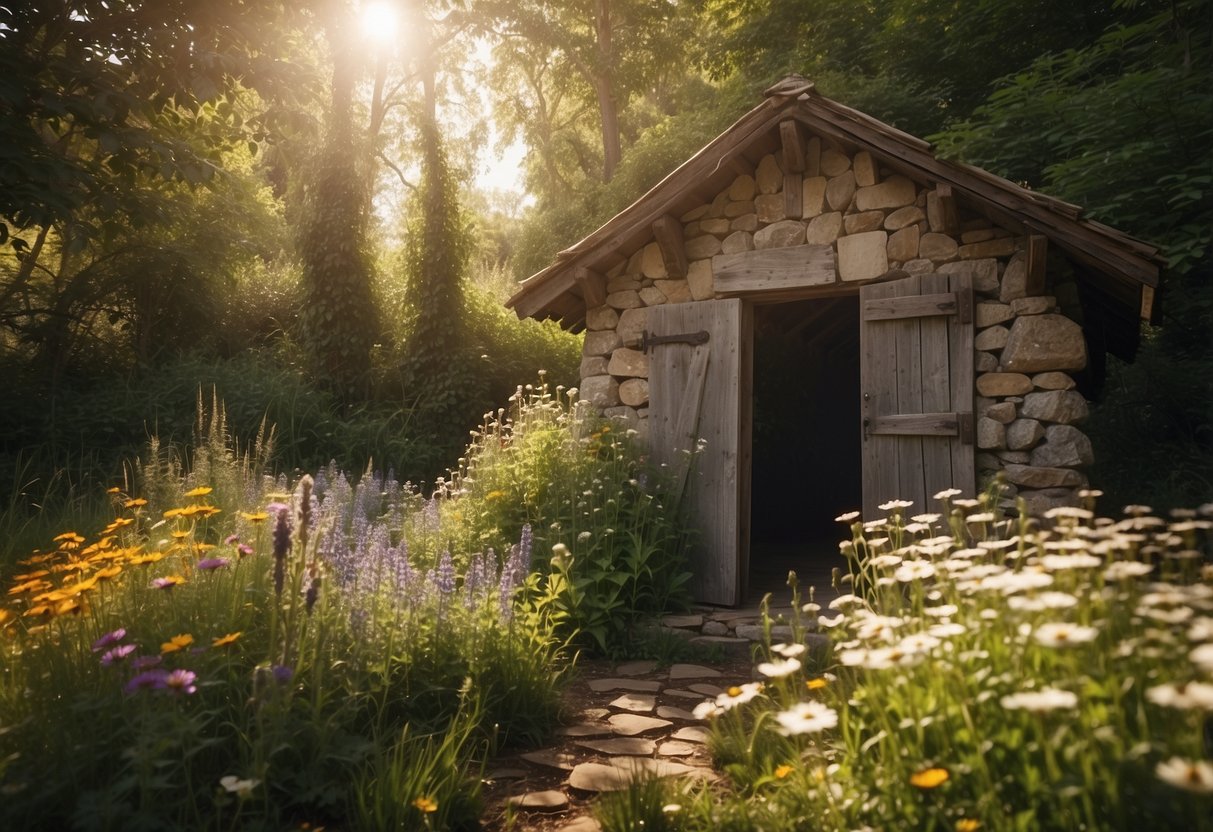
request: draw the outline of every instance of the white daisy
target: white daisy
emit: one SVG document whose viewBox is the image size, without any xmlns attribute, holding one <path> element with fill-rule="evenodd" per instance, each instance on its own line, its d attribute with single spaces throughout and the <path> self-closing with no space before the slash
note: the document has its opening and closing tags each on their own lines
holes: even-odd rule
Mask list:
<svg viewBox="0 0 1213 832">
<path fill-rule="evenodd" d="M 1060 647 L 1090 642 L 1098 636 L 1098 632 L 1096 628 L 1061 622 L 1051 622 L 1040 625 L 1032 635 L 1036 642 L 1048 647 Z"/>
<path fill-rule="evenodd" d="M 801 669 L 801 664 L 799 660 L 791 658 L 761 663 L 757 666 L 758 672 L 769 678 L 778 678 L 786 676 L 796 672 Z"/>
<path fill-rule="evenodd" d="M 1077 706 L 1077 696 L 1072 692 L 1050 688 L 1046 688 L 1038 691 L 1023 691 L 1004 696 L 1000 700 L 1001 705 L 1007 710 L 1025 710 L 1036 713 L 1046 712 L 1058 709 L 1071 709 Z"/>
<path fill-rule="evenodd" d="M 1169 784 L 1185 790 L 1204 794 L 1213 793 L 1213 764 L 1203 760 L 1186 760 L 1179 757 L 1173 757 L 1168 760 L 1158 762 L 1155 772 L 1158 778 Z"/>
<path fill-rule="evenodd" d="M 779 732 L 787 736 L 818 733 L 836 726 L 838 722 L 838 713 L 820 702 L 809 701 L 798 703 L 791 708 L 776 714 L 776 720 L 779 724 Z"/>
</svg>

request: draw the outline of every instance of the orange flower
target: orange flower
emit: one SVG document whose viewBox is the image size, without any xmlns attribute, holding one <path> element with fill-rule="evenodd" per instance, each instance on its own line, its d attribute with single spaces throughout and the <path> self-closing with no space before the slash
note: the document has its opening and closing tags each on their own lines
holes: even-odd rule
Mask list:
<svg viewBox="0 0 1213 832">
<path fill-rule="evenodd" d="M 213 492 L 213 487 L 204 486 L 200 486 L 186 492 L 183 496 L 187 498 L 191 498 L 205 496 Z"/>
<path fill-rule="evenodd" d="M 241 637 L 242 633 L 238 631 L 221 637 L 215 638 L 212 643 L 212 647 L 224 647 L 233 644 Z"/>
<path fill-rule="evenodd" d="M 161 648 L 162 654 L 166 654 L 179 651 L 194 643 L 194 637 L 189 634 L 180 634 L 171 638 L 168 642 L 162 643 Z"/>
<path fill-rule="evenodd" d="M 124 502 L 123 507 L 126 508 L 136 508 L 148 505 L 148 500 L 141 498 L 134 498 Z"/>
<path fill-rule="evenodd" d="M 52 584 L 44 580 L 37 579 L 30 580 L 12 587 L 9 589 L 7 594 L 11 596 L 23 594 L 29 592 L 35 592 L 50 588 Z"/>
<path fill-rule="evenodd" d="M 955 828 L 956 832 L 975 832 L 982 827 L 981 821 L 973 818 L 961 818 L 956 821 Z"/>
<path fill-rule="evenodd" d="M 774 772 L 775 777 L 779 779 L 785 778 L 794 771 L 794 767 L 788 764 L 784 764 L 777 767 Z"/>
<path fill-rule="evenodd" d="M 921 789 L 932 789 L 941 785 L 949 779 L 949 774 L 946 769 L 937 767 L 922 770 L 911 775 L 910 779 L 910 783 L 914 786 Z"/>
<path fill-rule="evenodd" d="M 107 489 L 106 494 L 121 494 L 121 488 L 116 486 Z"/>
<path fill-rule="evenodd" d="M 437 810 L 438 806 L 437 802 L 431 798 L 426 796 L 421 796 L 412 801 L 411 805 L 418 809 L 424 813 L 432 813 Z"/>
<path fill-rule="evenodd" d="M 63 615 L 75 613 L 79 613 L 82 609 L 82 602 L 78 599 L 73 598 L 61 602 L 55 607 L 55 615 Z"/>
<path fill-rule="evenodd" d="M 185 509 L 184 508 L 174 507 L 176 508 L 171 508 L 163 512 L 163 519 L 171 519 L 182 514 Z"/>
<path fill-rule="evenodd" d="M 818 678 L 810 679 L 806 681 L 806 686 L 809 691 L 816 690 L 826 687 L 827 683 L 826 679 L 818 677 Z"/>
<path fill-rule="evenodd" d="M 122 571 L 122 567 L 118 565 L 99 570 L 93 577 L 97 580 L 107 580 L 118 576 Z"/>
</svg>

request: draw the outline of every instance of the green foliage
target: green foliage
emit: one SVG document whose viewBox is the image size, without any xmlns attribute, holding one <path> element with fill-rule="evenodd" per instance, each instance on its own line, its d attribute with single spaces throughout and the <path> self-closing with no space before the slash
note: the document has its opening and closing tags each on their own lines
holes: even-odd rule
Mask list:
<svg viewBox="0 0 1213 832">
<path fill-rule="evenodd" d="M 635 648 L 636 626 L 640 619 L 686 603 L 685 539 L 677 521 L 677 507 L 664 504 L 661 478 L 642 463 L 640 447 L 614 422 L 600 423 L 588 417 L 584 406 L 574 405 L 575 392 L 557 388 L 555 396 L 543 384 L 533 389 L 518 389 L 508 412 L 500 410 L 481 427 L 443 492 L 451 496 L 443 511 L 443 534 L 464 551 L 501 550 L 528 525 L 533 529 L 536 551 L 557 578 L 560 590 L 550 602 L 573 626 L 585 645 L 608 655 L 619 655 Z"/>
</svg>

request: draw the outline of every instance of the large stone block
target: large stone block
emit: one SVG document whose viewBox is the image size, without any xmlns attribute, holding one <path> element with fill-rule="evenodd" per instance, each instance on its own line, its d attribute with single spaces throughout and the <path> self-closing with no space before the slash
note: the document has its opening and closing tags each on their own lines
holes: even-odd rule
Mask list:
<svg viewBox="0 0 1213 832">
<path fill-rule="evenodd" d="M 997 294 L 999 289 L 998 268 L 999 264 L 996 259 L 986 259 L 946 263 L 938 267 L 939 273 L 967 273 L 972 275 L 974 291 L 983 294 Z"/>
<path fill-rule="evenodd" d="M 920 256 L 936 262 L 941 262 L 955 259 L 958 249 L 957 243 L 952 237 L 941 233 L 930 232 L 922 235 L 919 246 Z"/>
<path fill-rule="evenodd" d="M 725 218 L 710 218 L 699 223 L 699 228 L 701 232 L 718 236 L 726 235 L 730 229 L 730 222 Z M 687 234 L 688 237 L 697 235 Z"/>
<path fill-rule="evenodd" d="M 579 390 L 580 400 L 588 402 L 597 409 L 602 410 L 620 405 L 618 381 L 612 375 L 601 375 L 583 378 Z"/>
<path fill-rule="evenodd" d="M 607 374 L 608 359 L 604 356 L 587 356 L 581 359 L 578 378 L 586 378 L 591 376 Z"/>
<path fill-rule="evenodd" d="M 1035 447 L 1045 436 L 1045 430 L 1039 421 L 1032 419 L 1017 419 L 1008 426 L 1007 433 L 1007 447 L 1012 450 L 1029 450 Z"/>
<path fill-rule="evenodd" d="M 987 417 L 980 417 L 977 422 L 977 440 L 978 448 L 986 450 L 1006 448 L 1005 436 L 1006 426 L 999 422 Z"/>
<path fill-rule="evenodd" d="M 832 210 L 839 211 L 845 211 L 850 204 L 856 190 L 855 178 L 853 171 L 846 171 L 841 174 L 830 179 L 827 186 L 826 197 L 827 203 Z"/>
<path fill-rule="evenodd" d="M 838 267 L 840 276 L 843 281 L 855 281 L 866 280 L 877 277 L 888 271 L 887 240 L 888 234 L 883 231 L 873 231 L 860 234 L 844 236 L 838 239 Z"/>
<path fill-rule="evenodd" d="M 587 310 L 586 317 L 586 328 L 593 331 L 614 329 L 619 321 L 619 314 L 617 310 L 607 305 L 602 305 Z"/>
<path fill-rule="evenodd" d="M 974 323 L 977 328 L 985 328 L 1011 320 L 1014 316 L 1010 305 L 993 302 L 981 302 L 976 304 L 975 309 Z"/>
<path fill-rule="evenodd" d="M 1036 296 L 1032 297 L 1017 298 L 1011 301 L 1011 308 L 1016 316 L 1021 316 L 1041 314 L 1052 311 L 1056 306 L 1056 299 L 1052 296 Z"/>
<path fill-rule="evenodd" d="M 726 205 L 724 211 L 724 216 L 730 218 L 735 218 L 755 211 L 754 201 L 752 200 L 731 202 Z"/>
<path fill-rule="evenodd" d="M 979 373 L 990 373 L 995 372 L 998 368 L 998 360 L 992 353 L 981 351 L 975 351 L 975 370 Z"/>
<path fill-rule="evenodd" d="M 855 192 L 857 210 L 864 211 L 878 209 L 896 209 L 915 204 L 917 189 L 914 183 L 904 176 L 894 175 L 879 184 L 861 188 Z"/>
<path fill-rule="evenodd" d="M 975 259 L 1010 256 L 1015 250 L 1015 244 L 1013 238 L 997 238 L 989 240 L 960 246 L 958 254 L 963 259 Z"/>
<path fill-rule="evenodd" d="M 1004 469 L 1007 479 L 1014 484 L 1029 488 L 1083 487 L 1086 483 L 1085 478 L 1078 471 L 1068 468 L 1044 467 L 1014 464 L 1007 464 Z"/>
<path fill-rule="evenodd" d="M 629 290 L 638 290 L 642 284 L 639 275 L 628 273 L 623 273 L 608 279 L 606 283 L 606 293 L 610 293 Z"/>
<path fill-rule="evenodd" d="M 1003 401 L 992 405 L 985 409 L 982 415 L 1004 424 L 1008 425 L 1014 421 L 1016 414 L 1016 406 L 1013 402 L 1007 401 Z"/>
<path fill-rule="evenodd" d="M 802 201 L 803 217 L 808 220 L 824 211 L 826 189 L 828 185 L 828 178 L 820 176 L 814 176 L 804 179 L 802 187 Z"/>
<path fill-rule="evenodd" d="M 783 194 L 765 194 L 755 198 L 755 209 L 758 220 L 763 223 L 773 223 L 787 218 Z"/>
<path fill-rule="evenodd" d="M 919 251 L 920 233 L 917 225 L 909 225 L 891 234 L 888 240 L 887 253 L 889 261 L 903 262 L 917 258 Z"/>
<path fill-rule="evenodd" d="M 1030 393 L 1026 396 L 1021 413 L 1028 418 L 1064 424 L 1073 424 L 1084 420 L 1089 414 L 1089 408 L 1083 396 L 1075 390 L 1052 390 Z"/>
<path fill-rule="evenodd" d="M 644 277 L 651 279 L 666 278 L 668 274 L 660 248 L 656 241 L 644 246 L 640 271 Z"/>
<path fill-rule="evenodd" d="M 623 309 L 634 308 L 643 305 L 640 299 L 638 290 L 626 290 L 617 292 L 609 293 L 606 300 L 608 305 L 616 309 Z"/>
<path fill-rule="evenodd" d="M 628 428 L 634 428 L 639 421 L 636 409 L 632 406 L 626 406 L 626 400 L 622 406 L 608 408 L 603 411 L 603 415 L 608 418 L 619 421 Z M 620 384 L 620 394 L 621 400 L 623 400 L 624 390 L 630 384 L 636 382 L 647 384 L 644 380 L 638 379 L 631 379 Z"/>
<path fill-rule="evenodd" d="M 883 211 L 868 211 L 844 216 L 844 229 L 846 234 L 856 234 L 881 229 L 885 219 Z"/>
<path fill-rule="evenodd" d="M 1060 372 L 1052 371 L 1037 374 L 1032 377 L 1033 385 L 1037 388 L 1045 390 L 1068 390 L 1076 387 L 1076 383 L 1073 378 L 1066 373 Z"/>
<path fill-rule="evenodd" d="M 1066 488 L 1052 488 L 1037 490 L 1021 490 L 1018 495 L 1023 501 L 1026 513 L 1030 516 L 1038 517 L 1044 515 L 1049 509 L 1067 506 L 1077 506 L 1079 502 L 1075 490 Z"/>
<path fill-rule="evenodd" d="M 723 240 L 721 254 L 734 254 L 752 250 L 754 247 L 752 234 L 746 231 L 738 231 L 731 234 Z"/>
<path fill-rule="evenodd" d="M 721 240 L 713 235 L 702 235 L 691 240 L 685 242 L 685 252 L 688 260 L 696 260 L 708 258 L 721 252 Z"/>
<path fill-rule="evenodd" d="M 642 302 L 646 306 L 660 305 L 666 303 L 665 295 L 653 285 L 640 290 L 639 294 Z"/>
<path fill-rule="evenodd" d="M 1070 425 L 1050 425 L 1045 432 L 1045 441 L 1031 451 L 1031 465 L 1045 467 L 1075 467 L 1089 465 L 1094 461 L 1093 451 L 1089 438 L 1077 428 Z"/>
<path fill-rule="evenodd" d="M 752 232 L 757 230 L 758 226 L 758 219 L 756 213 L 748 213 L 733 219 L 730 224 L 730 230 Z"/>
<path fill-rule="evenodd" d="M 975 349 L 980 350 L 998 350 L 1004 348 L 1007 342 L 1009 335 L 1009 331 L 1005 326 L 997 325 L 980 331 L 977 335 L 974 342 Z"/>
<path fill-rule="evenodd" d="M 635 308 L 623 312 L 616 330 L 623 345 L 634 346 L 638 345 L 643 333 L 647 326 L 648 309 L 644 308 Z"/>
<path fill-rule="evenodd" d="M 659 280 L 655 281 L 654 286 L 662 293 L 667 303 L 681 303 L 688 302 L 692 299 L 687 281 L 683 279 L 675 280 Z"/>
<path fill-rule="evenodd" d="M 805 240 L 805 223 L 793 220 L 785 220 L 765 227 L 754 233 L 754 245 L 756 249 L 761 249 L 792 246 L 803 244 Z"/>
<path fill-rule="evenodd" d="M 751 176 L 743 174 L 736 177 L 734 181 L 729 188 L 727 193 L 730 200 L 735 202 L 752 200 L 756 194 L 756 184 L 754 178 Z"/>
<path fill-rule="evenodd" d="M 647 404 L 649 399 L 649 390 L 648 381 L 643 378 L 630 378 L 620 384 L 619 393 L 621 401 L 626 405 L 636 407 Z"/>
<path fill-rule="evenodd" d="M 824 149 L 821 155 L 820 162 L 820 172 L 828 177 L 836 176 L 848 170 L 851 166 L 851 161 L 849 157 L 844 154 L 832 149 Z"/>
<path fill-rule="evenodd" d="M 878 180 L 877 165 L 868 151 L 859 151 L 853 158 L 853 168 L 856 184 L 860 186 L 874 186 Z"/>
<path fill-rule="evenodd" d="M 1081 327 L 1066 317 L 1056 314 L 1043 314 L 1016 318 L 1001 359 L 1005 369 L 1020 372 L 1037 372 L 1055 370 L 1077 370 L 1085 367 L 1087 359 L 1086 348 Z"/>
<path fill-rule="evenodd" d="M 710 299 L 714 297 L 714 284 L 711 260 L 704 260 L 692 261 L 688 267 L 688 274 L 687 279 L 693 299 L 697 301 Z"/>
<path fill-rule="evenodd" d="M 619 336 L 615 330 L 604 330 L 600 331 L 587 332 L 584 337 L 583 350 L 583 356 L 607 356 L 622 342 Z"/>
<path fill-rule="evenodd" d="M 922 209 L 912 205 L 895 210 L 884 219 L 884 227 L 890 231 L 895 231 L 910 225 L 919 223 L 925 219 Z"/>
<path fill-rule="evenodd" d="M 1006 303 L 1026 296 L 1026 286 L 1027 278 L 1026 259 L 1021 251 L 1010 258 L 1001 280 L 1000 293 L 1000 300 Z"/>
<path fill-rule="evenodd" d="M 699 220 L 707 215 L 710 209 L 710 205 L 705 203 L 687 212 L 680 217 L 680 221 L 684 223 L 689 223 Z"/>
<path fill-rule="evenodd" d="M 1026 375 L 1015 373 L 1001 373 L 994 372 L 983 374 L 976 379 L 976 389 L 982 396 L 995 397 L 1017 396 L 1026 394 L 1032 391 L 1033 387 L 1030 378 Z"/>
<path fill-rule="evenodd" d="M 755 173 L 755 180 L 759 193 L 766 195 L 771 195 L 781 191 L 783 182 L 783 173 L 777 161 L 772 154 L 768 154 L 761 159 Z"/>
<path fill-rule="evenodd" d="M 808 244 L 821 245 L 831 244 L 839 237 L 842 226 L 842 214 L 838 212 L 830 212 L 816 217 L 809 221 L 805 240 Z"/>
<path fill-rule="evenodd" d="M 628 377 L 647 378 L 649 373 L 649 356 L 645 353 L 638 350 L 626 347 L 622 347 L 617 349 L 612 353 L 608 367 L 608 373 L 617 377 Z"/>
</svg>

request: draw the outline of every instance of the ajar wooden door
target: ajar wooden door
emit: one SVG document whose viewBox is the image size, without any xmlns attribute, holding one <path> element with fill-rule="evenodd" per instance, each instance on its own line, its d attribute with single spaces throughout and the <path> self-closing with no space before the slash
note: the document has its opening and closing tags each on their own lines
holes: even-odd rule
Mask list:
<svg viewBox="0 0 1213 832">
<path fill-rule="evenodd" d="M 935 492 L 954 487 L 972 497 L 975 479 L 973 309 L 972 284 L 969 274 L 928 274 L 862 287 L 860 293 L 861 388 L 863 423 L 863 503 L 865 520 L 882 516 L 877 505 L 893 499 L 913 500 L 911 514 L 936 510 Z"/>
<path fill-rule="evenodd" d="M 750 450 L 750 387 L 752 368 L 752 309 L 738 299 L 727 299 L 650 307 L 643 343 L 649 354 L 650 433 L 649 442 L 653 461 L 665 467 L 697 532 L 691 548 L 691 592 L 697 601 L 732 606 L 744 601 L 748 563 L 750 509 L 749 502 Z"/>
</svg>

